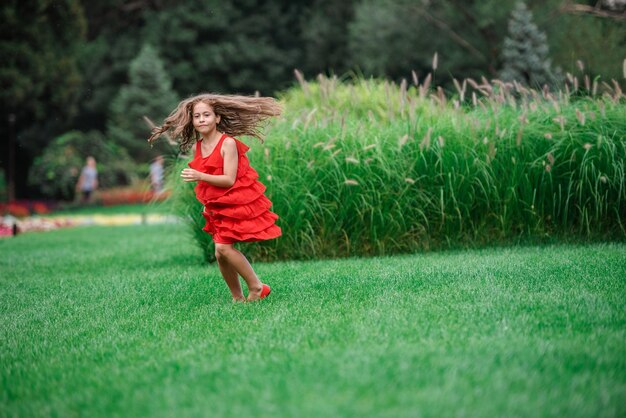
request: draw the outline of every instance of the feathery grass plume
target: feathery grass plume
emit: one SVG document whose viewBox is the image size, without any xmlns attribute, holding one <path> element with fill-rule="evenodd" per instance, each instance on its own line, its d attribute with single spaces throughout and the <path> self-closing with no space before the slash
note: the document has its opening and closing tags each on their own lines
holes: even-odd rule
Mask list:
<svg viewBox="0 0 626 418">
<path fill-rule="evenodd" d="M 615 101 L 617 101 L 623 97 L 623 94 L 621 88 L 619 84 L 615 79 L 611 79 L 614 89 L 614 97 Z"/>
<path fill-rule="evenodd" d="M 429 90 L 432 79 L 432 74 L 428 73 L 422 85 L 419 89 L 421 99 L 425 97 Z"/>
<path fill-rule="evenodd" d="M 437 89 L 437 100 L 440 102 L 438 103 L 442 106 L 445 106 L 446 104 L 446 97 L 444 91 L 442 87 L 438 86 Z"/>
<path fill-rule="evenodd" d="M 309 89 L 307 81 L 305 80 L 303 75 L 302 72 L 297 69 L 294 69 L 294 74 L 303 92 L 308 96 L 309 94 Z"/>
<path fill-rule="evenodd" d="M 585 124 L 585 115 L 577 108 L 575 109 L 576 117 L 581 125 L 584 126 Z"/>
<path fill-rule="evenodd" d="M 412 78 L 413 82 L 416 87 L 419 86 L 419 80 L 417 75 L 415 71 L 413 70 L 411 71 L 412 75 Z M 625 69 L 626 67 L 626 59 L 625 61 Z M 625 71 L 625 79 L 626 77 L 626 69 Z"/>
<path fill-rule="evenodd" d="M 490 93 L 494 92 L 493 91 L 493 88 L 485 76 L 481 76 L 481 83 L 482 81 L 481 87 L 485 89 Z"/>
<path fill-rule="evenodd" d="M 439 53 L 435 52 L 432 59 L 432 66 L 433 72 L 437 70 L 438 64 L 438 54 Z"/>
<path fill-rule="evenodd" d="M 459 95 L 459 100 L 461 103 L 464 102 L 465 89 L 467 80 L 465 80 L 464 79 L 462 87 L 461 85 L 456 78 L 453 78 L 453 82 L 456 89 Z"/>
<path fill-rule="evenodd" d="M 401 109 L 402 111 L 407 101 L 407 83 L 406 79 L 403 78 L 400 85 L 400 95 L 402 108 Z"/>
<path fill-rule="evenodd" d="M 308 130 L 307 129 L 318 109 L 315 107 L 307 114 L 303 128 L 304 131 Z"/>
<path fill-rule="evenodd" d="M 432 129 L 432 127 L 429 127 L 426 134 L 420 143 L 419 146 L 420 151 L 423 151 L 424 149 L 428 150 L 430 147 L 430 141 Z"/>
<path fill-rule="evenodd" d="M 561 131 L 563 131 L 565 130 L 566 118 L 562 115 L 560 115 L 552 119 L 555 123 L 559 124 Z"/>
<path fill-rule="evenodd" d="M 555 98 L 551 97 L 549 98 L 550 102 L 554 109 L 556 113 L 560 113 L 560 107 L 558 102 Z"/>
</svg>

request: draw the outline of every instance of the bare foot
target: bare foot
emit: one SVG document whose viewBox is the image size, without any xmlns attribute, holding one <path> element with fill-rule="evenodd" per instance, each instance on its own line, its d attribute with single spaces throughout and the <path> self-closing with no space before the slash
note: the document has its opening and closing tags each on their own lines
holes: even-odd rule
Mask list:
<svg viewBox="0 0 626 418">
<path fill-rule="evenodd" d="M 243 297 L 237 298 L 233 297 L 232 302 L 235 303 L 244 302 L 247 300 Z"/>
</svg>

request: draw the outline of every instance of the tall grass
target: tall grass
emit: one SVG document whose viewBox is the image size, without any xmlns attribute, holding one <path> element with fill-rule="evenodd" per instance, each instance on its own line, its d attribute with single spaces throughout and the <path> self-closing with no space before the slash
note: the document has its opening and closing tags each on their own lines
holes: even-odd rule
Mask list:
<svg viewBox="0 0 626 418">
<path fill-rule="evenodd" d="M 410 86 L 377 80 L 356 79 L 348 82 L 320 76 L 315 83 L 302 80 L 280 97 L 287 112 L 269 127 L 265 144 L 251 144 L 250 158 L 266 186 L 285 236 L 280 239 L 246 247 L 247 252 L 264 259 L 326 257 L 399 253 L 430 248 L 508 241 L 523 238 L 561 236 L 589 237 L 598 235 L 621 239 L 625 238 L 626 203 L 625 158 L 626 107 L 620 87 L 605 85 L 603 95 L 590 92 L 584 96 L 566 86 L 564 92 L 533 91 L 514 84 L 467 80 L 457 83 L 455 95 L 446 95 L 441 88 L 430 88 L 430 78 Z M 178 202 L 182 212 L 195 221 L 196 239 L 212 258 L 211 239 L 198 229 L 204 220 L 189 188 L 179 188 Z"/>
</svg>

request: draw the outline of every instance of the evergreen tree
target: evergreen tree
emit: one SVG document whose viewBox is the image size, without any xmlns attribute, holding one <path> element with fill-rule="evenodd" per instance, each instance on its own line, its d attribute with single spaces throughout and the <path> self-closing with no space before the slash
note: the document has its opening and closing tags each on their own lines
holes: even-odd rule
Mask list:
<svg viewBox="0 0 626 418">
<path fill-rule="evenodd" d="M 497 72 L 500 48 L 504 37 L 509 10 L 501 0 L 442 0 L 434 2 L 420 2 L 413 0 L 362 0 L 354 4 L 353 18 L 348 24 L 349 33 L 348 54 L 351 66 L 361 70 L 367 75 L 390 77 L 397 80 L 410 77 L 413 69 L 422 79 L 431 69 L 433 54 L 438 53 L 439 63 L 437 83 L 451 82 L 451 75 L 457 78 L 466 77 L 495 76 Z"/>
<path fill-rule="evenodd" d="M 151 129 L 143 118 L 145 116 L 158 123 L 172 111 L 178 100 L 176 93 L 172 90 L 172 83 L 154 47 L 146 43 L 142 48 L 137 57 L 131 62 L 129 72 L 129 84 L 123 86 L 111 105 L 108 126 L 108 132 L 110 139 L 127 149 L 132 158 L 138 161 L 145 162 L 157 153 L 168 152 L 164 141 L 160 141 L 158 145 L 159 149 L 151 150 L 146 141 Z"/>
<path fill-rule="evenodd" d="M 289 0 L 264 1 L 260 0 L 188 0 L 184 2 L 177 2 L 166 10 L 145 12 L 144 40 L 159 46 L 164 61 L 168 66 L 176 91 L 185 96 L 203 92 L 238 93 L 251 94 L 257 91 L 265 95 L 270 95 L 294 83 L 293 70 L 299 67 L 303 56 L 300 25 L 301 17 L 306 11 L 305 2 Z"/>
<path fill-rule="evenodd" d="M 556 81 L 555 76 L 551 69 L 551 61 L 549 57 L 549 49 L 546 36 L 533 22 L 532 14 L 523 2 L 518 2 L 511 15 L 508 28 L 508 35 L 505 39 L 502 53 L 503 57 L 503 67 L 499 76 L 506 81 L 511 81 L 515 80 L 524 84 L 536 87 L 546 84 L 552 84 Z"/>
<path fill-rule="evenodd" d="M 303 56 L 301 61 L 297 63 L 300 70 L 304 70 L 305 76 L 312 77 L 319 73 L 330 72 L 337 74 L 342 74 L 349 70 L 349 52 L 348 48 L 349 36 L 348 25 L 353 20 L 354 6 L 355 0 L 345 0 L 338 2 L 334 0 L 315 0 L 307 10 L 303 13 L 301 26 L 303 49 Z"/>
</svg>

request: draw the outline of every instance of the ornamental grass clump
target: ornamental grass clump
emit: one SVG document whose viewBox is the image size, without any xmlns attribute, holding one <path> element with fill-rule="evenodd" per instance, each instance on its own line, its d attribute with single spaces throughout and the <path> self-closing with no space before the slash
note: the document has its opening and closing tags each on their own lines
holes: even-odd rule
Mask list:
<svg viewBox="0 0 626 418">
<path fill-rule="evenodd" d="M 307 82 L 298 74 L 300 83 L 280 96 L 286 112 L 267 129 L 265 144 L 251 143 L 250 159 L 268 190 L 284 234 L 277 240 L 250 245 L 245 251 L 260 259 L 279 259 L 377 255 L 424 250 L 558 237 L 623 239 L 625 235 L 626 205 L 625 159 L 626 105 L 618 84 L 603 84 L 582 94 L 572 74 L 561 92 L 538 91 L 513 83 L 487 79 L 455 81 L 455 94 L 447 94 L 439 87 L 432 87 L 430 74 L 420 83 L 414 74 L 412 85 L 371 79 L 342 80 L 320 76 L 315 82 Z M 176 182 L 179 212 L 193 222 L 194 234 L 210 260 L 212 256 L 211 238 L 199 229 L 205 224 L 190 186 Z"/>
</svg>

